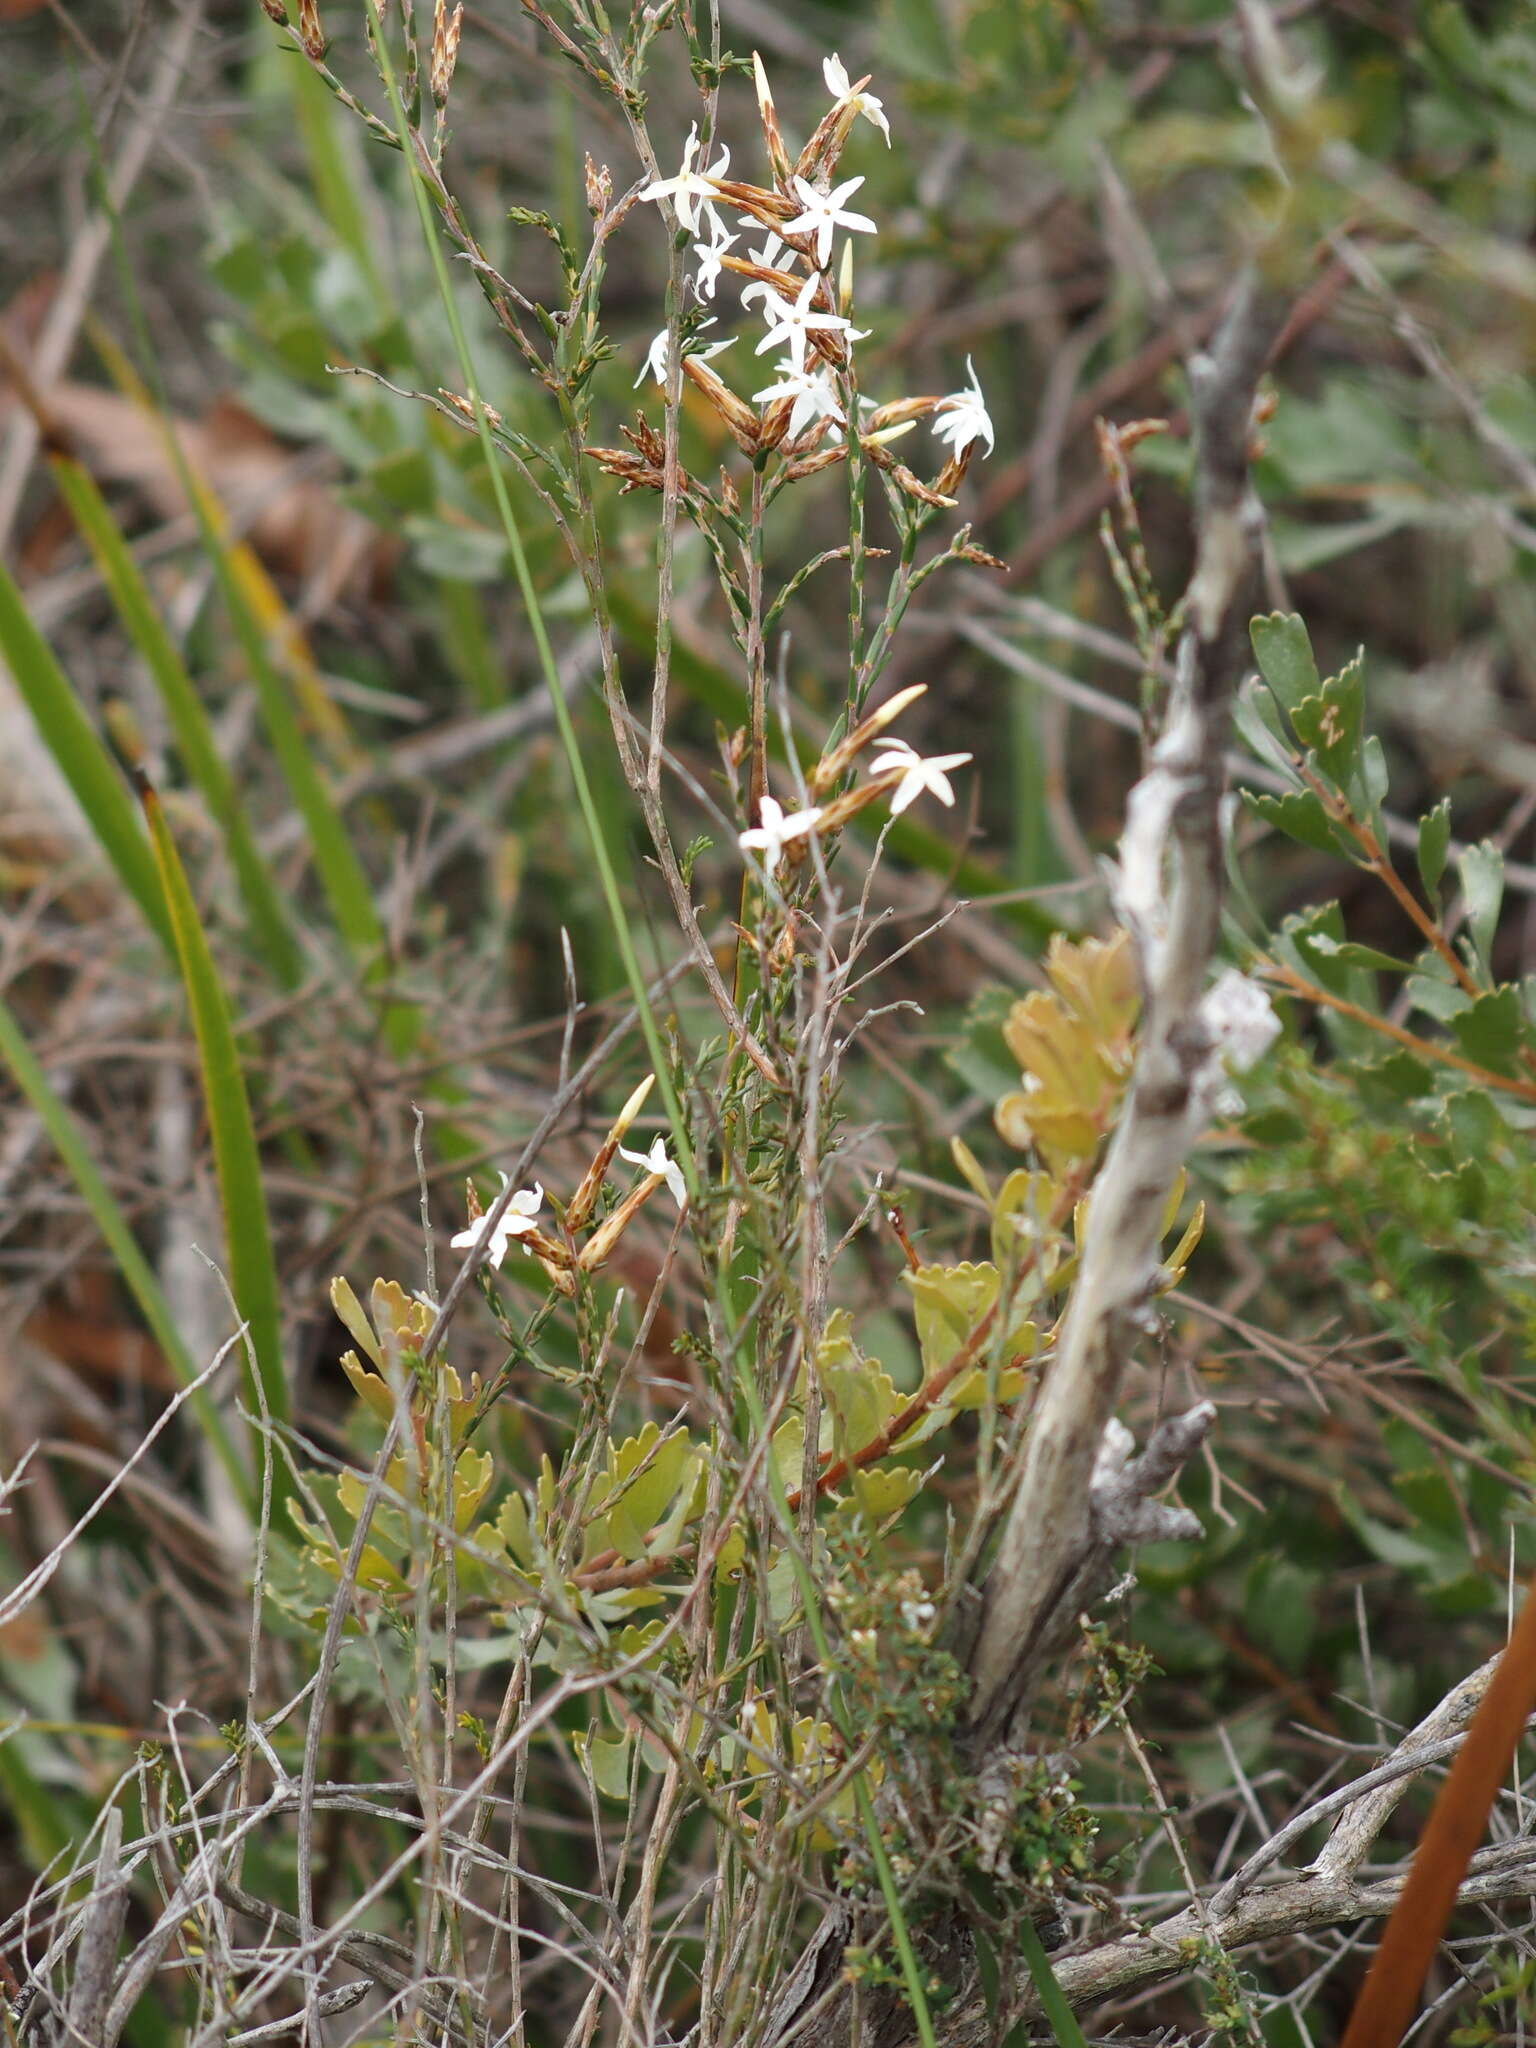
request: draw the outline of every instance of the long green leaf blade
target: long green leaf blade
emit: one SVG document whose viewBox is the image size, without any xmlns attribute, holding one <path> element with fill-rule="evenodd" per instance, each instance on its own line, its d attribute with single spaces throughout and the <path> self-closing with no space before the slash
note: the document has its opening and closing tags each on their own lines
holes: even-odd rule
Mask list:
<svg viewBox="0 0 1536 2048">
<path fill-rule="evenodd" d="M 0 998 L 0 1053 L 21 1091 L 34 1110 L 75 1183 L 101 1235 L 177 1381 L 187 1387 L 201 1370 L 184 1344 L 167 1300 L 123 1213 L 93 1159 L 77 1120 L 59 1095 L 9 1007 Z M 219 1411 L 206 1390 L 198 1390 L 189 1404 L 237 1492 L 254 1513 L 256 1498 L 252 1472 L 242 1465 Z"/>
<path fill-rule="evenodd" d="M 1059 2048 L 1087 2048 L 1083 2031 L 1060 1986 L 1036 1928 L 1027 1916 L 1021 1916 L 1018 1925 L 1019 1942 L 1045 2016 Z"/>
<path fill-rule="evenodd" d="M 279 1296 L 258 1150 L 247 1090 L 224 989 L 205 937 L 185 871 L 153 789 L 141 779 L 141 794 L 162 882 L 196 1037 L 225 1230 L 231 1292 L 248 1329 L 258 1393 L 273 1421 L 286 1421 L 289 1403 L 283 1369 Z M 274 1473 L 276 1488 L 281 1492 L 281 1466 Z"/>
<path fill-rule="evenodd" d="M 124 626 L 139 651 L 159 691 L 179 751 L 224 839 L 261 950 L 285 987 L 295 987 L 302 977 L 304 963 L 279 891 L 254 842 L 234 778 L 217 749 L 208 715 L 104 498 L 83 466 L 69 457 L 55 457 L 51 465 L 56 482 L 95 559 Z"/>
<path fill-rule="evenodd" d="M 20 591 L 4 565 L 0 563 L 0 649 L 44 741 L 70 787 L 114 871 L 164 945 L 174 955 L 175 947 L 153 857 L 120 773 L 53 652 L 30 617 Z"/>
</svg>

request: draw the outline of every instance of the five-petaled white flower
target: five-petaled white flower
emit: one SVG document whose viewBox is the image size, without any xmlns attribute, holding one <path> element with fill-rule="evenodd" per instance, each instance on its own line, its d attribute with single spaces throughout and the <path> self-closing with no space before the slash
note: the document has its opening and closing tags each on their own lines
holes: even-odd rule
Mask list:
<svg viewBox="0 0 1536 2048">
<path fill-rule="evenodd" d="M 469 1250 L 479 1246 L 489 1233 L 488 1264 L 499 1269 L 512 1239 L 521 1238 L 537 1228 L 535 1219 L 544 1199 L 542 1185 L 536 1183 L 533 1188 L 517 1190 L 494 1228 L 490 1226 L 488 1213 L 474 1220 L 466 1230 L 453 1236 L 450 1241 L 452 1248 Z M 509 1177 L 503 1172 L 501 1176 L 503 1190 L 509 1183 Z"/>
<path fill-rule="evenodd" d="M 659 387 L 666 388 L 669 363 L 669 328 L 663 327 L 652 339 L 644 362 L 632 388 L 637 387 L 649 372 Z M 686 347 L 683 355 L 695 355 L 701 360 L 707 360 L 733 345 L 735 337 L 730 338 L 701 347 Z M 695 333 L 717 324 L 712 316 L 696 325 Z"/>
<path fill-rule="evenodd" d="M 647 1173 L 664 1179 L 680 1210 L 686 1205 L 687 1195 L 686 1184 L 679 1165 L 668 1156 L 663 1137 L 657 1137 L 644 1155 L 619 1146 L 619 1156 L 629 1162 L 643 1168 Z"/>
<path fill-rule="evenodd" d="M 971 359 L 968 355 L 967 365 L 970 381 L 968 388 L 942 399 L 933 420 L 933 430 L 937 437 L 950 443 L 952 456 L 958 460 L 976 440 L 984 438 L 989 452 L 994 448 L 994 431 Z"/>
<path fill-rule="evenodd" d="M 829 263 L 834 231 L 837 226 L 873 233 L 878 232 L 877 224 L 867 216 L 844 210 L 842 203 L 866 181 L 863 177 L 857 177 L 834 188 L 829 193 L 822 193 L 801 176 L 795 175 L 791 181 L 804 209 L 801 214 L 785 223 L 785 234 L 815 235 L 818 265 L 825 269 Z"/>
<path fill-rule="evenodd" d="M 739 237 L 726 231 L 718 215 L 710 213 L 710 242 L 694 242 L 692 253 L 700 265 L 694 283 L 698 297 L 713 300 L 722 265 L 721 259 L 735 244 Z"/>
<path fill-rule="evenodd" d="M 639 195 L 641 200 L 658 200 L 669 197 L 673 200 L 679 223 L 691 236 L 698 233 L 698 212 L 702 205 L 712 222 L 718 218 L 714 211 L 716 195 L 712 181 L 724 177 L 729 167 L 729 150 L 723 146 L 715 163 L 703 172 L 693 169 L 699 146 L 697 124 L 691 124 L 680 173 L 675 178 L 655 181 L 644 188 Z"/>
<path fill-rule="evenodd" d="M 760 267 L 774 269 L 783 267 L 780 259 L 785 255 L 785 245 L 777 235 L 769 232 L 761 248 L 750 252 L 748 260 Z M 750 306 L 756 298 L 766 300 L 777 296 L 775 288 L 764 279 L 752 279 L 745 282 L 740 296 L 743 307 Z"/>
<path fill-rule="evenodd" d="M 890 131 L 881 99 L 864 91 L 854 92 L 848 72 L 836 52 L 823 61 L 823 74 L 828 89 L 839 102 L 851 102 L 856 114 L 861 114 L 881 131 L 889 147 L 891 143 Z"/>
<path fill-rule="evenodd" d="M 765 794 L 761 799 L 760 824 L 739 834 L 738 841 L 744 851 L 761 851 L 770 874 L 777 867 L 787 842 L 813 833 L 823 813 L 816 807 L 787 814 L 773 796 Z"/>
<path fill-rule="evenodd" d="M 833 313 L 813 311 L 809 302 L 821 283 L 815 274 L 807 277 L 793 302 L 773 293 L 763 299 L 763 312 L 769 323 L 768 333 L 757 343 L 754 353 L 761 354 L 771 347 L 787 345 L 792 366 L 797 371 L 804 371 L 809 334 L 813 332 L 853 332 L 849 319 Z"/>
<path fill-rule="evenodd" d="M 944 805 L 952 807 L 955 801 L 954 790 L 945 771 L 968 763 L 975 757 L 969 752 L 926 758 L 922 757 L 904 740 L 890 738 L 880 742 L 883 750 L 870 764 L 870 774 L 876 777 L 898 770 L 904 771 L 892 794 L 890 808 L 893 816 L 900 815 L 925 791 L 932 792 Z"/>
<path fill-rule="evenodd" d="M 794 399 L 787 431 L 788 438 L 793 439 L 815 420 L 826 419 L 834 422 L 834 439 L 842 439 L 837 429 L 846 422 L 829 366 L 822 365 L 810 370 L 796 368 L 788 358 L 776 366 L 779 382 L 753 394 L 753 403 L 763 404 L 782 398 Z"/>
</svg>

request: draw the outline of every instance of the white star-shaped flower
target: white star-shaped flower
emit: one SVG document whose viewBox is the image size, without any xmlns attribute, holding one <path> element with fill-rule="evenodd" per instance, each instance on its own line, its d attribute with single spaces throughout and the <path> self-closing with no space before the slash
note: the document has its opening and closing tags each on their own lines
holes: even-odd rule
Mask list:
<svg viewBox="0 0 1536 2048">
<path fill-rule="evenodd" d="M 722 265 L 721 259 L 735 244 L 740 237 L 725 231 L 723 223 L 717 215 L 710 214 L 710 242 L 694 242 L 692 253 L 700 266 L 694 281 L 697 297 L 713 300 Z"/>
<path fill-rule="evenodd" d="M 619 1156 L 629 1162 L 643 1168 L 647 1173 L 664 1179 L 680 1210 L 686 1205 L 687 1195 L 686 1184 L 679 1165 L 668 1155 L 663 1137 L 656 1137 L 647 1153 L 641 1154 L 620 1146 Z"/>
<path fill-rule="evenodd" d="M 499 1269 L 512 1240 L 526 1236 L 537 1228 L 535 1219 L 543 1201 L 542 1184 L 535 1184 L 534 1188 L 515 1191 L 504 1213 L 492 1229 L 488 1213 L 474 1220 L 466 1230 L 453 1236 L 450 1241 L 452 1248 L 469 1250 L 479 1246 L 489 1233 L 490 1240 L 487 1263 Z M 509 1178 L 504 1172 L 501 1176 L 503 1190 L 509 1183 Z"/>
<path fill-rule="evenodd" d="M 697 124 L 691 124 L 680 173 L 672 179 L 654 181 L 640 191 L 639 199 L 648 201 L 672 198 L 680 225 L 691 235 L 698 234 L 698 216 L 701 206 L 714 221 L 713 203 L 716 197 L 713 181 L 725 176 L 729 165 L 729 150 L 723 146 L 715 163 L 706 171 L 696 171 L 693 166 L 699 147 Z"/>
<path fill-rule="evenodd" d="M 958 460 L 976 440 L 984 438 L 989 454 L 994 446 L 994 431 L 971 359 L 968 355 L 967 366 L 970 382 L 966 389 L 942 399 L 934 417 L 933 430 L 937 437 L 950 443 L 952 456 Z"/>
<path fill-rule="evenodd" d="M 878 232 L 876 223 L 866 216 L 845 210 L 842 203 L 866 181 L 863 177 L 854 178 L 824 194 L 799 175 L 794 175 L 792 182 L 804 209 L 800 215 L 785 223 L 785 233 L 815 235 L 818 264 L 825 270 L 829 262 L 834 232 L 837 226 L 872 233 Z"/>
<path fill-rule="evenodd" d="M 668 342 L 670 329 L 663 327 L 652 339 L 644 362 L 632 388 L 638 387 L 647 374 L 651 375 L 658 386 L 664 389 L 667 383 L 669 362 Z M 735 337 L 730 338 L 701 347 L 684 347 L 684 356 L 695 355 L 701 360 L 707 360 L 733 345 Z M 717 324 L 712 317 L 698 323 L 695 333 Z"/>
<path fill-rule="evenodd" d="M 969 752 L 923 758 L 905 741 L 892 738 L 881 743 L 884 750 L 870 762 L 870 775 L 876 777 L 901 769 L 903 777 L 892 792 L 890 808 L 893 816 L 901 815 L 924 791 L 933 793 L 945 806 L 952 807 L 955 801 L 954 790 L 945 771 L 968 763 L 975 757 Z"/>
<path fill-rule="evenodd" d="M 790 362 L 796 371 L 804 371 L 809 333 L 814 332 L 852 332 L 850 320 L 836 314 L 812 311 L 810 302 L 821 281 L 814 275 L 808 276 L 792 302 L 775 293 L 763 299 L 763 313 L 769 323 L 768 331 L 753 351 L 760 355 L 773 346 L 788 345 Z"/>
<path fill-rule="evenodd" d="M 846 423 L 829 366 L 822 365 L 812 370 L 798 369 L 787 359 L 776 365 L 779 382 L 753 394 L 753 403 L 764 404 L 786 397 L 794 399 L 787 431 L 788 438 L 793 439 L 815 420 L 824 418 L 834 422 L 834 437 L 840 439 L 836 428 Z"/>
<path fill-rule="evenodd" d="M 766 794 L 762 797 L 760 825 L 738 834 L 738 841 L 744 851 L 762 851 L 766 868 L 771 873 L 777 866 L 789 841 L 810 835 L 815 830 L 823 811 L 818 807 L 787 814 L 772 796 Z"/>
<path fill-rule="evenodd" d="M 785 254 L 785 245 L 777 235 L 769 232 L 760 249 L 749 252 L 748 260 L 760 267 L 774 269 L 783 267 L 781 260 Z M 764 280 L 754 279 L 745 282 L 741 294 L 741 304 L 745 307 L 750 306 L 756 298 L 765 300 L 777 296 L 774 287 Z"/>
<path fill-rule="evenodd" d="M 828 89 L 840 103 L 850 101 L 856 114 L 861 114 L 881 131 L 889 147 L 891 143 L 890 131 L 881 99 L 864 91 L 854 92 L 848 72 L 836 52 L 823 61 L 823 74 Z"/>
</svg>

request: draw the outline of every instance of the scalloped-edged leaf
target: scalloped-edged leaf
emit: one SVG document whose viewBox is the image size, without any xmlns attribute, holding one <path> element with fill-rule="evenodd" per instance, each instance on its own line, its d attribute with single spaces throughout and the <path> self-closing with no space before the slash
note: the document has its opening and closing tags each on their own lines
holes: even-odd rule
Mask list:
<svg viewBox="0 0 1536 2048">
<path fill-rule="evenodd" d="M 1342 782 L 1351 771 L 1359 745 L 1363 718 L 1363 658 L 1358 654 L 1316 693 L 1291 707 L 1292 724 L 1303 744 L 1312 749 L 1323 771 L 1336 782 Z"/>
<path fill-rule="evenodd" d="M 360 1401 L 377 1419 L 387 1424 L 394 1416 L 395 1402 L 388 1384 L 379 1374 L 368 1371 L 354 1351 L 348 1350 L 341 1359 L 342 1368 Z"/>
<path fill-rule="evenodd" d="M 1330 822 L 1318 797 L 1311 790 L 1301 790 L 1278 796 L 1245 790 L 1239 793 L 1250 812 L 1277 831 L 1317 851 L 1333 854 L 1342 850 L 1344 842 Z"/>
<path fill-rule="evenodd" d="M 1413 1008 L 1443 1023 L 1448 1023 L 1470 1006 L 1471 999 L 1461 987 L 1443 978 L 1439 972 L 1418 972 L 1410 976 L 1404 988 Z"/>
<path fill-rule="evenodd" d="M 902 1281 L 913 1297 L 915 1321 L 925 1376 L 930 1376 L 949 1364 L 998 1295 L 1000 1283 L 998 1269 L 989 1263 L 964 1262 L 951 1266 L 928 1265 L 902 1273 Z"/>
<path fill-rule="evenodd" d="M 454 1465 L 453 1480 L 453 1526 L 461 1533 L 468 1528 L 491 1486 L 494 1476 L 494 1462 L 489 1453 L 466 1449 L 459 1453 Z"/>
<path fill-rule="evenodd" d="M 839 1310 L 829 1319 L 827 1331 L 816 1352 L 816 1369 L 829 1412 L 824 1419 L 823 1441 L 856 1448 L 871 1442 L 902 1405 L 903 1397 L 879 1363 L 863 1356 L 851 1340 L 851 1318 L 846 1310 Z"/>
<path fill-rule="evenodd" d="M 1514 1074 L 1519 1070 L 1519 1055 L 1523 1041 L 1523 1017 L 1517 989 L 1510 983 L 1483 995 L 1452 1020 L 1451 1027 L 1461 1050 L 1478 1064 L 1499 1073 Z"/>
<path fill-rule="evenodd" d="M 907 1467 L 884 1467 L 857 1471 L 849 1475 L 850 1496 L 845 1505 L 876 1522 L 881 1522 L 905 1508 L 922 1488 L 922 1473 Z"/>
<path fill-rule="evenodd" d="M 648 1421 L 637 1436 L 610 1447 L 608 1486 L 595 1503 L 615 1525 L 615 1542 L 629 1555 L 637 1558 L 646 1554 L 645 1537 L 654 1524 L 661 1523 L 681 1492 L 690 1501 L 694 1486 L 694 1447 L 686 1432 L 680 1430 L 663 1439 L 658 1424 Z"/>
<path fill-rule="evenodd" d="M 1250 623 L 1250 636 L 1260 673 L 1288 712 L 1320 690 L 1320 679 L 1305 625 L 1298 614 L 1277 612 L 1256 617 Z"/>
<path fill-rule="evenodd" d="M 1468 929 L 1479 960 L 1491 973 L 1491 950 L 1504 894 L 1504 860 L 1501 850 L 1490 841 L 1485 840 L 1464 850 L 1457 864 L 1466 904 Z"/>
<path fill-rule="evenodd" d="M 1337 901 L 1313 907 L 1285 919 L 1271 942 L 1277 955 L 1312 980 L 1341 995 L 1353 996 L 1352 981 L 1359 971 L 1337 958 L 1344 941 L 1343 915 Z"/>
<path fill-rule="evenodd" d="M 1421 818 L 1418 830 L 1417 858 L 1420 877 L 1431 903 L 1438 904 L 1440 882 L 1446 866 L 1451 832 L 1451 803 L 1447 796 Z"/>
</svg>

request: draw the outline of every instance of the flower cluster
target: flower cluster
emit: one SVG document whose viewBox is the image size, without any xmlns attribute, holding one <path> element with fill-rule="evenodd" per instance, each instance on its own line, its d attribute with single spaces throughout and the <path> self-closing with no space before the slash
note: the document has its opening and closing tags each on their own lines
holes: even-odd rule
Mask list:
<svg viewBox="0 0 1536 2048">
<path fill-rule="evenodd" d="M 932 794 L 947 807 L 954 807 L 955 793 L 947 771 L 968 764 L 974 756 L 966 752 L 924 757 L 901 738 L 880 736 L 900 712 L 926 692 L 926 685 L 913 685 L 887 700 L 851 731 L 818 763 L 809 780 L 810 805 L 787 814 L 775 797 L 765 794 L 761 800 L 759 824 L 737 835 L 742 851 L 759 854 L 770 879 L 786 859 L 792 864 L 803 857 L 811 838 L 840 828 L 848 819 L 882 796 L 889 796 L 892 817 L 901 815 L 921 794 Z M 877 748 L 868 765 L 869 780 L 824 803 L 815 800 L 827 794 L 868 746 Z"/>
<path fill-rule="evenodd" d="M 576 1272 L 592 1272 L 605 1262 L 640 1208 L 664 1185 L 682 1211 L 688 1203 L 687 1185 L 681 1167 L 669 1156 L 664 1139 L 657 1136 L 644 1154 L 628 1149 L 622 1142 L 654 1083 L 652 1074 L 631 1093 L 563 1212 L 558 1212 L 559 1238 L 546 1232 L 537 1220 L 545 1198 L 542 1184 L 512 1191 L 508 1175 L 501 1173 L 502 1189 L 489 1211 L 482 1214 L 473 1181 L 468 1184 L 469 1226 L 451 1238 L 452 1248 L 472 1252 L 484 1246 L 484 1263 L 499 1269 L 513 1241 L 538 1260 L 561 1293 L 574 1294 Z M 642 1177 L 578 1247 L 577 1236 L 591 1222 L 609 1168 L 615 1156 L 642 1170 Z"/>
<path fill-rule="evenodd" d="M 865 182 L 862 175 L 833 183 L 838 160 L 855 121 L 865 119 L 891 144 L 883 103 L 833 55 L 822 66 L 832 105 L 795 161 L 788 157 L 760 59 L 754 59 L 760 115 L 773 178 L 767 187 L 731 179 L 729 149 L 704 143 L 695 124 L 690 130 L 677 175 L 652 180 L 638 195 L 643 202 L 669 203 L 679 227 L 691 238 L 689 287 L 696 307 L 715 306 L 722 274 L 729 272 L 738 280 L 740 305 L 763 323 L 753 354 L 772 356 L 772 377 L 745 401 L 708 364 L 737 338 L 699 339 L 720 317 L 689 309 L 680 325 L 680 364 L 672 364 L 673 330 L 665 327 L 653 337 L 636 380 L 667 388 L 674 369 L 703 393 L 745 453 L 782 448 L 793 477 L 844 459 L 853 391 L 852 348 L 863 336 L 850 319 L 851 282 L 847 236 L 877 234 L 877 222 L 851 204 Z M 909 496 L 927 505 L 949 505 L 977 445 L 994 446 L 994 430 L 972 365 L 968 385 L 957 393 L 904 399 L 883 407 L 858 400 L 860 448 Z M 937 480 L 927 484 L 890 453 L 890 444 L 926 416 L 947 456 Z M 661 487 L 655 464 L 627 450 L 594 448 L 591 453 L 628 487 Z M 738 254 L 739 244 L 755 233 L 756 246 Z"/>
</svg>

